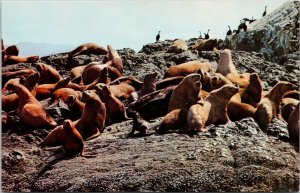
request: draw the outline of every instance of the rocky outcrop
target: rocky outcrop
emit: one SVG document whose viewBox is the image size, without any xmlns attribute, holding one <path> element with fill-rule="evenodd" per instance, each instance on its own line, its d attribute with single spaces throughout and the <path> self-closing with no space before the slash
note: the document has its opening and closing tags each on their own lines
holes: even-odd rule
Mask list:
<svg viewBox="0 0 300 193">
<path fill-rule="evenodd" d="M 300 5 L 299 1 L 288 1 L 281 6 L 277 9 L 263 17 L 253 22 L 247 26 L 247 31 L 236 34 L 229 37 L 225 40 L 225 47 L 235 50 L 243 50 L 249 52 L 253 51 L 257 52 L 262 53 L 267 60 L 272 61 L 278 61 L 283 55 L 291 53 L 299 50 L 299 15 Z"/>
</svg>

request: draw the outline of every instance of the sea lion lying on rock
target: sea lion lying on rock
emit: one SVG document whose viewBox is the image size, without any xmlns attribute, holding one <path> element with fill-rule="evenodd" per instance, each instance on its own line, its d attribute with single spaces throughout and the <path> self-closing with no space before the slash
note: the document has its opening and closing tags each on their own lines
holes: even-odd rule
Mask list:
<svg viewBox="0 0 300 193">
<path fill-rule="evenodd" d="M 164 78 L 179 76 L 185 76 L 192 73 L 196 73 L 199 69 L 209 72 L 211 71 L 211 64 L 206 62 L 205 63 L 203 62 L 195 61 L 192 61 L 181 64 L 172 66 L 166 70 L 165 75 L 164 73 Z"/>
<path fill-rule="evenodd" d="M 35 128 L 48 127 L 53 127 L 57 125 L 57 124 L 51 116 L 47 113 L 45 109 L 42 105 L 30 92 L 26 87 L 20 84 L 8 84 L 8 89 L 13 91 L 18 95 L 19 99 L 19 114 L 21 119 L 25 125 Z"/>
<path fill-rule="evenodd" d="M 186 43 L 183 39 L 175 39 L 171 46 L 170 46 L 166 52 L 169 53 L 180 53 L 184 52 L 188 50 L 188 47 Z"/>
<path fill-rule="evenodd" d="M 51 66 L 43 63 L 37 63 L 36 66 L 37 71 L 40 73 L 40 79 L 39 84 L 49 84 L 56 83 L 62 79 L 58 71 Z"/>
<path fill-rule="evenodd" d="M 255 119 L 259 126 L 264 130 L 265 130 L 274 117 L 279 115 L 280 111 L 280 110 L 279 106 L 283 96 L 286 92 L 293 90 L 293 86 L 291 83 L 284 81 L 277 83 L 261 100 L 257 105 L 257 109 L 255 113 Z"/>
<path fill-rule="evenodd" d="M 11 55 L 10 56 L 6 55 L 5 56 L 3 62 L 4 67 L 5 65 L 9 65 L 21 63 L 33 63 L 38 61 L 39 60 L 39 56 L 33 56 L 23 57 Z"/>
</svg>

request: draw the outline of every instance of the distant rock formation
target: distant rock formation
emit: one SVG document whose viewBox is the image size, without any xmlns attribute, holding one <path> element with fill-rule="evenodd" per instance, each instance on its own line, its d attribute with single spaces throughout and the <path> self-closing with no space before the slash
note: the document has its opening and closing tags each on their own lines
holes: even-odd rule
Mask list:
<svg viewBox="0 0 300 193">
<path fill-rule="evenodd" d="M 225 47 L 235 50 L 241 50 L 250 52 L 253 51 L 262 53 L 267 60 L 275 62 L 281 59 L 282 55 L 288 54 L 299 50 L 299 11 L 300 5 L 299 1 L 288 1 L 281 6 L 277 9 L 265 16 L 248 25 L 248 28 L 246 32 L 242 32 L 233 35 L 226 38 L 224 43 Z"/>
</svg>

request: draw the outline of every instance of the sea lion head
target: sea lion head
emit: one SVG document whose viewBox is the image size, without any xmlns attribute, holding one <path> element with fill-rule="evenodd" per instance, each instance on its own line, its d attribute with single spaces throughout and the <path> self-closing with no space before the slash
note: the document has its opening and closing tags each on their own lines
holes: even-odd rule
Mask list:
<svg viewBox="0 0 300 193">
<path fill-rule="evenodd" d="M 39 56 L 29 56 L 27 59 L 27 61 L 31 63 L 36 62 L 39 60 Z"/>
<path fill-rule="evenodd" d="M 227 99 L 229 99 L 239 91 L 239 87 L 238 86 L 228 85 L 223 85 L 225 86 L 221 87 L 217 93 L 218 94 L 220 94 L 220 96 L 224 96 Z"/>
<path fill-rule="evenodd" d="M 73 122 L 71 120 L 67 119 L 63 122 L 63 128 L 69 131 L 69 130 L 73 130 L 71 129 L 75 126 L 73 126 Z"/>
<path fill-rule="evenodd" d="M 154 82 L 157 76 L 157 72 L 153 72 L 155 73 L 148 74 L 145 76 L 144 81 L 145 82 Z"/>
</svg>

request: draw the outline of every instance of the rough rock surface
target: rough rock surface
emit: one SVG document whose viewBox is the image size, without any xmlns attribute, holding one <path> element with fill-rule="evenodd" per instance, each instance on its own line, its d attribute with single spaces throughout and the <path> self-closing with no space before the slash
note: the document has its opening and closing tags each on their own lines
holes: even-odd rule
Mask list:
<svg viewBox="0 0 300 193">
<path fill-rule="evenodd" d="M 126 136 L 132 129 L 132 121 L 126 121 L 106 127 L 104 133 L 98 138 L 85 142 L 85 150 L 87 157 L 59 158 L 61 151 L 58 147 L 45 148 L 41 149 L 38 145 L 45 137 L 50 130 L 43 128 L 35 130 L 23 127 L 16 111 L 10 113 L 14 124 L 2 130 L 2 191 L 9 191 L 143 191 L 277 191 L 299 191 L 299 144 L 290 142 L 286 123 L 277 119 L 272 122 L 264 134 L 253 119 L 249 118 L 219 126 L 210 125 L 210 131 L 191 136 L 179 132 L 162 135 L 156 134 L 153 128 L 147 131 L 148 135 L 144 137 L 135 136 L 131 137 Z M 156 71 L 160 80 L 166 69 L 170 66 L 194 60 L 207 61 L 213 64 L 213 75 L 219 58 L 219 52 L 206 51 L 200 53 L 190 50 L 179 54 L 165 53 L 172 42 L 172 40 L 145 45 L 141 51 L 137 53 L 128 48 L 117 51 L 123 60 L 125 75 L 132 75 L 142 80 L 147 73 Z M 280 80 L 286 80 L 298 85 L 299 67 L 299 51 L 284 55 L 278 60 L 274 62 L 267 61 L 263 54 L 255 52 L 233 51 L 233 61 L 239 72 L 257 72 L 263 81 L 266 89 L 270 89 Z M 67 53 L 62 53 L 49 56 L 42 57 L 40 61 L 52 65 L 64 76 L 70 75 L 65 69 Z M 46 108 L 60 125 L 69 112 L 64 107 Z M 103 59 L 95 55 L 86 56 L 82 55 L 73 59 L 75 65 L 84 65 L 92 61 L 98 61 Z M 17 68 L 34 67 L 34 63 L 8 66 L 2 68 L 2 72 Z M 189 47 L 195 44 L 196 38 L 186 41 Z M 44 99 L 43 104 L 47 107 L 48 101 Z M 160 121 L 161 117 L 154 121 Z"/>
<path fill-rule="evenodd" d="M 299 15 L 300 5 L 299 1 L 288 1 L 277 9 L 263 17 L 258 19 L 252 23 L 247 26 L 247 31 L 234 35 L 225 40 L 225 45 L 229 48 L 235 50 L 242 50 L 250 52 L 253 51 L 262 53 L 266 59 L 273 62 L 280 59 L 282 55 L 288 54 L 299 50 Z"/>
</svg>

